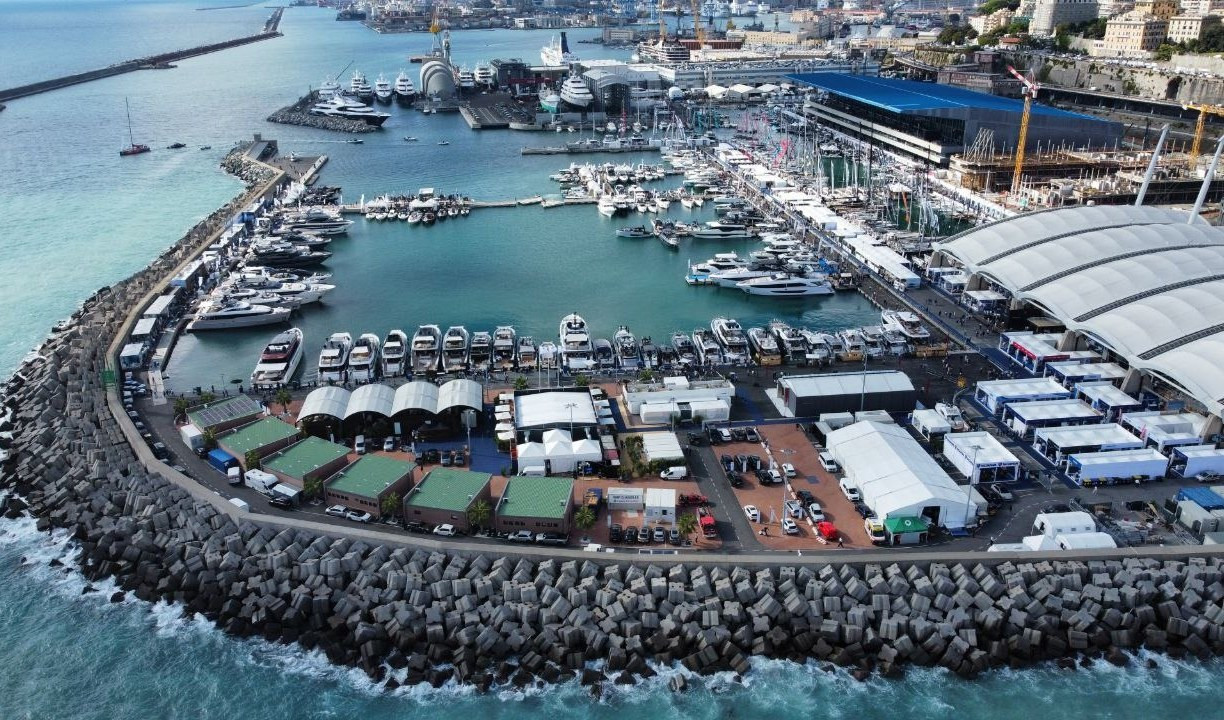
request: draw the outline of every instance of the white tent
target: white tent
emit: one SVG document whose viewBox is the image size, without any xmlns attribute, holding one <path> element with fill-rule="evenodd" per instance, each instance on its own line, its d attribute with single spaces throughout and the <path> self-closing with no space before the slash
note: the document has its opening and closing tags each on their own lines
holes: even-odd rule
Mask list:
<svg viewBox="0 0 1224 720">
<path fill-rule="evenodd" d="M 550 463 L 552 473 L 567 473 L 572 471 L 576 465 L 573 450 L 573 445 L 569 433 L 564 430 L 554 429 L 545 432 L 543 438 L 543 445 L 546 456 Z"/>
<path fill-rule="evenodd" d="M 603 458 L 602 448 L 600 444 L 597 440 L 589 439 L 582 439 L 573 443 L 571 449 L 572 455 L 575 463 L 590 462 L 600 462 Z"/>
<path fill-rule="evenodd" d="M 859 489 L 865 503 L 882 519 L 899 516 L 924 516 L 943 526 L 954 529 L 964 527 L 967 519 L 971 522 L 977 517 L 978 503 L 972 498 L 968 487 L 958 486 L 925 450 L 899 425 L 865 421 L 834 431 L 827 436 L 826 446 L 845 471 L 846 478 Z"/>
<path fill-rule="evenodd" d="M 520 469 L 526 466 L 542 466 L 547 455 L 544 445 L 541 443 L 531 442 L 518 445 L 517 450 L 517 459 Z"/>
<path fill-rule="evenodd" d="M 648 432 L 641 435 L 643 443 L 643 450 L 645 457 L 648 461 L 671 460 L 684 460 L 684 454 L 676 434 L 669 432 Z"/>
<path fill-rule="evenodd" d="M 705 87 L 705 92 L 711 99 L 721 99 L 726 96 L 728 92 L 728 88 L 715 84 Z"/>
<path fill-rule="evenodd" d="M 952 433 L 945 437 L 942 454 L 966 477 L 971 479 L 975 483 L 985 480 L 1005 479 L 1010 480 L 1017 479 L 1020 463 L 1018 459 L 993 436 L 985 432 Z M 985 470 L 986 477 L 982 478 Z"/>
</svg>

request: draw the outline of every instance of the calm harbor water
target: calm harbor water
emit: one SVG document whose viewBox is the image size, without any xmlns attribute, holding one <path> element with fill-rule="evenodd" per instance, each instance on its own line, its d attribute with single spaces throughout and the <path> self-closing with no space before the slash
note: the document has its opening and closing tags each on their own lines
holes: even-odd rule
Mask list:
<svg viewBox="0 0 1224 720">
<path fill-rule="evenodd" d="M 0 286 L 0 368 L 10 370 L 53 323 L 96 289 L 135 270 L 241 188 L 215 167 L 231 142 L 257 131 L 278 138 L 285 149 L 333 157 L 321 181 L 344 186 L 348 200 L 427 186 L 489 200 L 555 191 L 547 175 L 566 163 L 562 158 L 520 158 L 521 144 L 552 144 L 557 138 L 468 131 L 457 117 L 427 117 L 397 110 L 385 129 L 360 146 L 343 145 L 327 132 L 264 123 L 264 117 L 352 61 L 370 77 L 394 74 L 430 44 L 427 35 L 376 35 L 354 23 L 335 23 L 331 11 L 291 7 L 282 24 L 285 37 L 187 61 L 172 71 L 135 73 L 13 102 L 0 116 L 0 265 L 7 281 Z M 1161 661 L 1158 670 L 1105 668 L 1069 673 L 1048 669 L 995 673 L 969 684 L 937 671 L 914 671 L 901 681 L 854 682 L 844 675 L 783 663 L 761 663 L 743 685 L 726 676 L 699 682 L 687 695 L 671 695 L 663 678 L 634 689 L 613 689 L 597 703 L 576 685 L 484 697 L 462 689 L 404 689 L 393 695 L 377 694 L 359 673 L 330 667 L 322 658 L 288 648 L 226 638 L 202 622 L 181 620 L 175 608 L 130 602 L 110 606 L 101 594 L 82 595 L 82 579 L 46 565 L 64 549 L 26 522 L 0 521 L 0 679 L 0 718 L 416 718 L 640 717 L 717 718 L 799 717 L 860 718 L 889 713 L 962 718 L 1125 718 L 1194 713 L 1213 706 L 1224 665 Z M 349 237 L 337 240 L 330 268 L 341 288 L 301 320 L 313 349 L 332 331 L 362 332 L 461 322 L 475 331 L 508 322 L 539 339 L 553 338 L 560 315 L 578 310 L 604 338 L 621 322 L 658 340 L 726 313 L 751 326 L 776 317 L 818 328 L 867 323 L 874 314 L 856 297 L 844 296 L 785 304 L 682 283 L 685 263 L 728 248 L 690 241 L 676 254 L 652 240 L 622 240 L 612 234 L 621 221 L 604 221 L 591 207 L 486 209 L 430 228 L 358 222 Z M 0 0 L 0 85 L 10 86 L 145 54 L 254 32 L 270 11 L 262 6 L 199 12 L 197 3 L 160 0 Z M 246 377 L 265 331 L 184 340 L 170 378 Z M 512 55 L 534 60 L 550 32 L 456 32 L 453 45 L 460 64 Z M 130 97 L 136 139 L 156 148 L 148 155 L 120 160 L 115 151 L 127 142 L 123 100 Z M 580 55 L 622 57 L 626 52 L 577 43 Z M 162 149 L 176 140 L 190 145 L 180 152 Z M 598 33 L 589 30 L 570 34 L 575 41 Z"/>
</svg>

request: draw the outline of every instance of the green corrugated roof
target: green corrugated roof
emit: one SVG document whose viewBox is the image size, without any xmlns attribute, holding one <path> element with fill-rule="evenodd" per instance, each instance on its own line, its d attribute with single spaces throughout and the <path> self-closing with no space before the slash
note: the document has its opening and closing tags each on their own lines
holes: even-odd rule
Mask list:
<svg viewBox="0 0 1224 720">
<path fill-rule="evenodd" d="M 510 478 L 497 509 L 498 515 L 521 517 L 560 519 L 564 517 L 572 496 L 574 483 L 572 479 L 560 477 L 536 477 L 516 476 Z"/>
<path fill-rule="evenodd" d="M 296 436 L 299 432 L 297 428 L 279 419 L 272 417 L 268 417 L 240 427 L 219 437 L 218 442 L 225 445 L 236 457 L 241 458 L 250 450 L 258 449 L 287 438 Z"/>
<path fill-rule="evenodd" d="M 410 496 L 406 504 L 410 507 L 437 509 L 454 512 L 466 511 L 470 503 L 469 497 L 479 495 L 491 479 L 491 474 L 459 469 L 438 467 L 429 472 Z"/>
<path fill-rule="evenodd" d="M 347 454 L 348 448 L 316 437 L 310 436 L 288 448 L 263 462 L 263 469 L 276 471 L 298 479 L 303 479 L 305 475 Z"/>
<path fill-rule="evenodd" d="M 262 412 L 262 406 L 248 395 L 240 394 L 235 396 L 213 402 L 206 406 L 202 406 L 191 409 L 188 413 L 189 420 L 197 427 L 202 430 L 242 417 Z"/>
<path fill-rule="evenodd" d="M 898 516 L 884 519 L 884 525 L 890 534 L 900 534 L 925 531 L 928 527 L 928 523 L 925 518 L 916 516 Z"/>
<path fill-rule="evenodd" d="M 415 466 L 413 463 L 379 455 L 366 455 L 340 471 L 329 480 L 328 488 L 334 491 L 375 499 L 388 487 L 410 473 Z"/>
</svg>

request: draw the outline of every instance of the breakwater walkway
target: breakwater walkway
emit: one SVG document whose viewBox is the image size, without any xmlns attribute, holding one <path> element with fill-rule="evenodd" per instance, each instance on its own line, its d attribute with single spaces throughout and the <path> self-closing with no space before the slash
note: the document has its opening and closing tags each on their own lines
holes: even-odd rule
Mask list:
<svg viewBox="0 0 1224 720">
<path fill-rule="evenodd" d="M 281 36 L 278 27 L 284 8 L 276 8 L 265 24 L 264 29 L 258 33 L 221 42 L 134 59 L 106 67 L 7 89 L 0 90 L 0 102 L 9 101 L 143 69 L 166 69 L 174 62 L 231 48 Z"/>
</svg>

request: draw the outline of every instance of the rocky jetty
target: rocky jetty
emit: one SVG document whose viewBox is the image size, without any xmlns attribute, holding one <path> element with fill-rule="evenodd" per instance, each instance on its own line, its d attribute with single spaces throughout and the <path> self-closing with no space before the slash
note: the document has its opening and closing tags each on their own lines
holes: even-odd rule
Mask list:
<svg viewBox="0 0 1224 720">
<path fill-rule="evenodd" d="M 318 91 L 313 91 L 291 105 L 280 109 L 266 118 L 269 122 L 302 126 L 350 134 L 375 132 L 379 129 L 362 121 L 345 118 L 330 117 L 310 114 L 309 109 L 318 102 Z"/>
<path fill-rule="evenodd" d="M 320 649 L 334 663 L 357 666 L 389 688 L 408 683 L 468 682 L 482 689 L 575 679 L 586 685 L 625 684 L 653 675 L 652 663 L 677 663 L 693 673 L 749 672 L 752 657 L 784 658 L 846 668 L 857 677 L 897 675 L 906 665 L 941 666 L 963 675 L 1049 660 L 1068 667 L 1092 657 L 1123 666 L 1137 647 L 1203 658 L 1224 651 L 1224 572 L 1220 557 L 1121 557 L 1104 560 L 1010 560 L 983 555 L 980 562 L 830 563 L 813 558 L 791 564 L 652 563 L 563 551 L 548 559 L 519 548 L 491 548 L 489 555 L 413 548 L 410 539 L 382 544 L 300 529 L 281 519 L 245 515 L 184 479 L 172 480 L 146 469 L 151 458 L 103 388 L 104 356 L 130 310 L 238 210 L 256 197 L 257 189 L 221 209 L 143 272 L 99 291 L 7 381 L 0 430 L 13 432 L 3 480 L 13 492 L 0 508 L 9 517 L 32 513 L 41 529 L 68 528 L 77 543 L 76 562 L 90 581 L 113 577 L 123 589 L 112 596 L 172 601 L 230 633 Z"/>
</svg>

